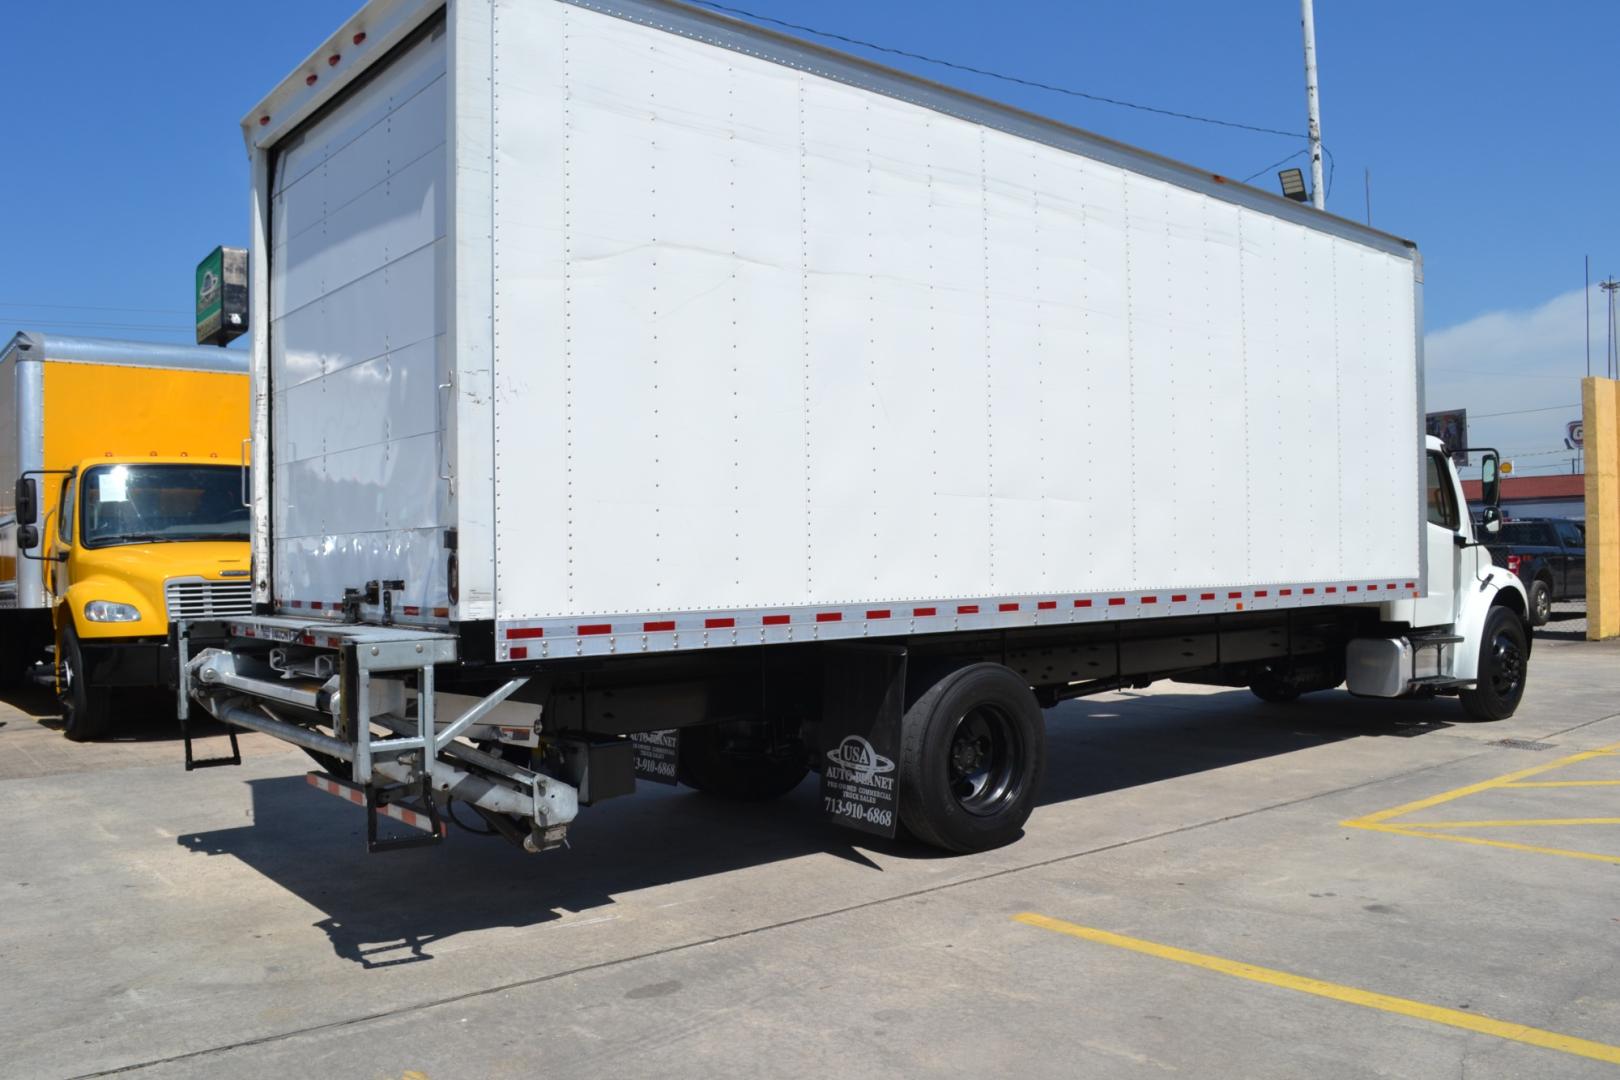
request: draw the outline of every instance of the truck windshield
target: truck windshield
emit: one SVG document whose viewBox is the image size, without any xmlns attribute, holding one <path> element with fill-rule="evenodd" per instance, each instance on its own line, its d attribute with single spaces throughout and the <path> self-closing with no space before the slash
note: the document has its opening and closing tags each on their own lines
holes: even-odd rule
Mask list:
<svg viewBox="0 0 1620 1080">
<path fill-rule="evenodd" d="M 243 470 L 236 466 L 166 464 L 122 465 L 96 466 L 86 471 L 81 486 L 80 540 L 88 547 L 103 547 L 121 544 L 215 540 L 248 540 L 251 514 L 242 504 Z"/>
</svg>

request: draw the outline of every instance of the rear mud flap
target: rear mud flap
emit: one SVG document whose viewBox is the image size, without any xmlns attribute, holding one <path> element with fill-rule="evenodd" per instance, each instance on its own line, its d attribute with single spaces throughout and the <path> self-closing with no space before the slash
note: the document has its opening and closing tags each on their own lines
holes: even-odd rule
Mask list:
<svg viewBox="0 0 1620 1080">
<path fill-rule="evenodd" d="M 893 838 L 898 828 L 898 768 L 901 719 L 905 704 L 907 653 L 903 647 L 887 645 L 834 646 L 839 659 L 826 667 L 820 747 L 822 816 L 846 827 Z"/>
<path fill-rule="evenodd" d="M 677 783 L 678 731 L 673 729 L 633 733 L 629 737 L 634 749 L 634 770 L 636 779 L 671 785 Z"/>
</svg>

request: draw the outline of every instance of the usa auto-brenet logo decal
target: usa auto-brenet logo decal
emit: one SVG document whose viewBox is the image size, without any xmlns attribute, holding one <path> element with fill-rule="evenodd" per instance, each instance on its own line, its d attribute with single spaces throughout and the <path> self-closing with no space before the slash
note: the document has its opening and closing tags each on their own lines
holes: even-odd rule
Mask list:
<svg viewBox="0 0 1620 1080">
<path fill-rule="evenodd" d="M 892 772 L 896 766 L 893 761 L 877 753 L 869 741 L 858 735 L 850 735 L 845 737 L 839 745 L 827 753 L 828 760 L 849 772 L 853 781 L 862 784 L 870 784 L 877 775 Z"/>
</svg>

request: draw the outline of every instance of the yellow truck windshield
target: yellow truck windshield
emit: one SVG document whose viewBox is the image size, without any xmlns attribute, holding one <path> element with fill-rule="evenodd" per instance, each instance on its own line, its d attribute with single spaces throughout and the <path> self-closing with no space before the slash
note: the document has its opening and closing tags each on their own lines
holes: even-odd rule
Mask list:
<svg viewBox="0 0 1620 1080">
<path fill-rule="evenodd" d="M 134 543 L 237 540 L 249 539 L 250 512 L 243 504 L 244 470 L 236 466 L 165 464 L 139 465 L 117 464 L 89 468 L 82 481 L 80 507 L 80 539 L 85 546 L 93 548 Z"/>
</svg>

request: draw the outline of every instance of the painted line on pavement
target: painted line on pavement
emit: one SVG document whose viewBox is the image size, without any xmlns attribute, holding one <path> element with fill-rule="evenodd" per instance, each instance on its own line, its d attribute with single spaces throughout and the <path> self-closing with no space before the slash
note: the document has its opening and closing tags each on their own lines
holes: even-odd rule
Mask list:
<svg viewBox="0 0 1620 1080">
<path fill-rule="evenodd" d="M 1620 856 L 1601 853 L 1534 845 L 1477 836 L 1459 835 L 1452 830 L 1492 827 L 1609 825 L 1620 824 L 1620 819 L 1608 818 L 1521 819 L 1458 821 L 1454 822 L 1398 820 L 1418 811 L 1428 809 L 1481 793 L 1505 789 L 1620 786 L 1620 780 L 1531 781 L 1527 779 L 1589 760 L 1616 756 L 1620 742 L 1596 749 L 1577 753 L 1550 762 L 1458 788 L 1357 818 L 1341 821 L 1341 826 L 1404 836 L 1471 844 L 1519 852 L 1551 855 L 1620 865 Z"/>
<path fill-rule="evenodd" d="M 1620 1046 L 1601 1043 L 1467 1012 L 1374 992 L 1121 935 L 1033 913 L 1014 915 L 1015 922 L 1267 985 L 1274 986 L 1376 1010 L 1401 1015 L 1612 1064 L 1620 1064 Z"/>
<path fill-rule="evenodd" d="M 1499 827 L 1608 825 L 1620 824 L 1620 818 L 1612 817 L 1594 818 L 1503 819 L 1485 820 L 1417 822 L 1403 821 L 1400 826 L 1412 829 L 1453 829 Z"/>
</svg>

